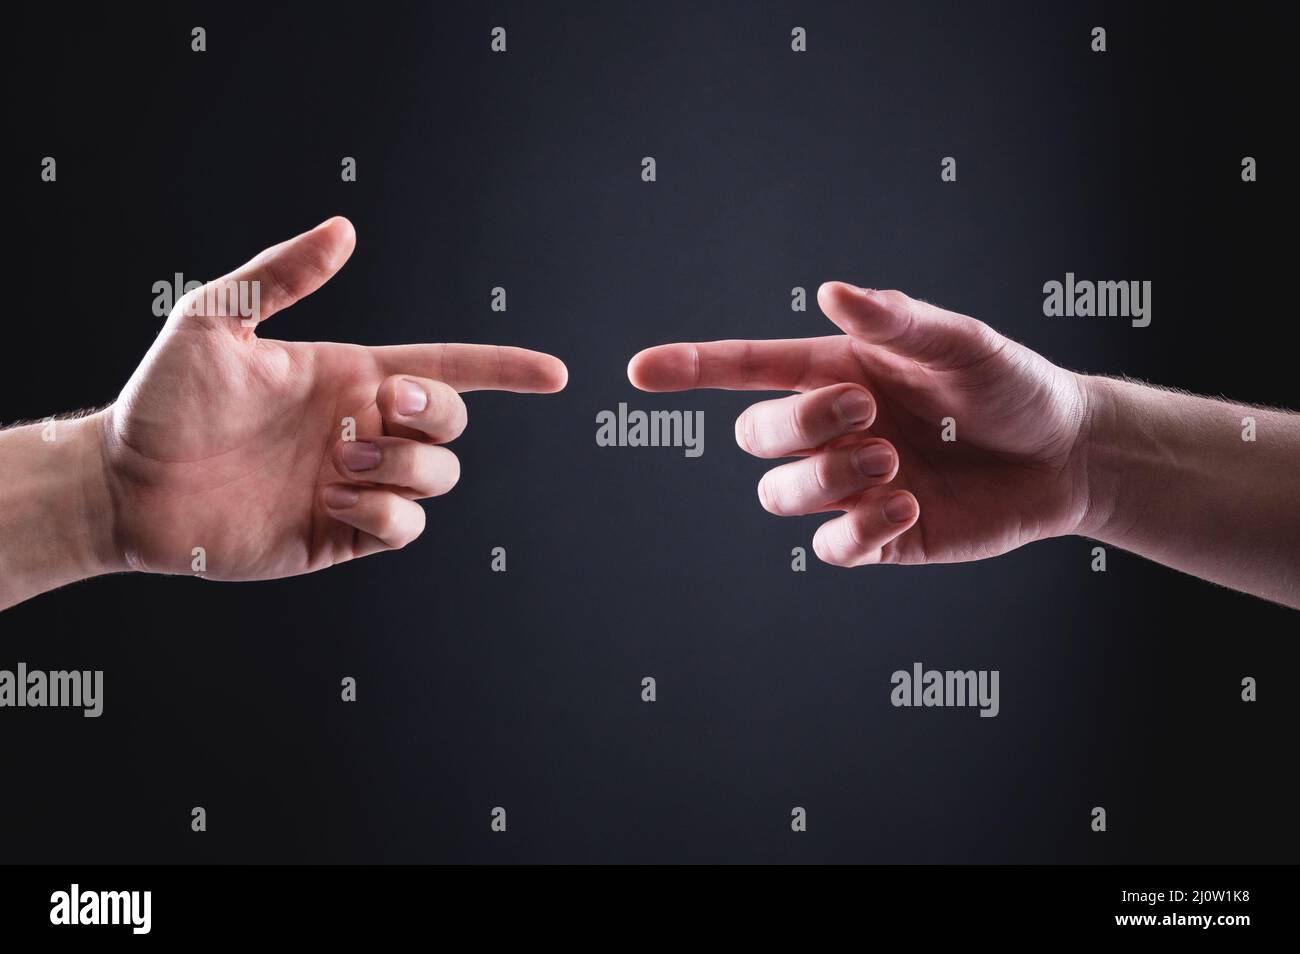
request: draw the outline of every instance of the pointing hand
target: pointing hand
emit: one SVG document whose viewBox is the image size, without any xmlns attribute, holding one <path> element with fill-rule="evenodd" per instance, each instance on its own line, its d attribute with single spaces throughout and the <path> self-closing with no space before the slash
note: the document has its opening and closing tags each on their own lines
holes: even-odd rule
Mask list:
<svg viewBox="0 0 1300 954">
<path fill-rule="evenodd" d="M 228 580 L 266 579 L 304 573 L 410 543 L 424 530 L 425 513 L 416 500 L 446 493 L 459 479 L 459 461 L 445 445 L 465 429 L 468 414 L 459 392 L 486 389 L 550 393 L 564 388 L 567 372 L 558 358 L 517 348 L 461 344 L 415 344 L 386 347 L 277 341 L 263 336 L 263 324 L 193 313 L 202 289 L 183 298 L 116 403 L 93 418 L 102 448 L 104 481 L 112 503 L 112 549 L 130 569 L 191 573 L 194 547 L 205 550 L 206 577 Z M 263 253 L 217 283 L 258 281 L 263 322 L 320 288 L 347 262 L 356 240 L 349 221 L 336 217 Z"/>
<path fill-rule="evenodd" d="M 937 308 L 896 291 L 874 291 L 832 281 L 819 289 L 818 304 L 844 334 L 804 339 L 667 344 L 640 352 L 630 361 L 629 378 L 647 392 L 705 388 L 794 391 L 794 395 L 752 404 L 736 421 L 736 439 L 743 449 L 760 458 L 797 458 L 767 471 L 757 486 L 760 502 L 770 512 L 781 516 L 843 512 L 818 528 L 812 543 L 819 558 L 834 565 L 951 562 L 994 556 L 1037 539 L 1076 531 L 1088 504 L 1079 440 L 1088 402 L 1079 377 L 999 334 L 976 319 Z"/>
</svg>

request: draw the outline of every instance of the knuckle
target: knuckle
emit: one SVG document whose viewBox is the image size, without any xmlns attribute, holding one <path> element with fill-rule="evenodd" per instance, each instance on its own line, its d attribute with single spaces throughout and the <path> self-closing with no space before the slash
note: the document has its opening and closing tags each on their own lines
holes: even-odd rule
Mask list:
<svg viewBox="0 0 1300 954">
<path fill-rule="evenodd" d="M 169 314 L 169 317 L 186 316 L 194 313 L 195 309 L 195 303 L 201 300 L 202 293 L 201 289 L 195 289 L 185 293 L 176 300 Z"/>
<path fill-rule="evenodd" d="M 467 411 L 458 394 L 457 399 L 458 405 L 455 413 L 449 422 L 446 436 L 442 439 L 449 441 L 461 436 L 467 428 L 468 420 Z"/>
<path fill-rule="evenodd" d="M 445 382 L 433 380 L 421 382 L 429 396 L 429 403 L 425 413 L 429 419 L 442 419 L 450 417 L 454 414 L 456 404 L 460 399 L 458 393 Z"/>
<path fill-rule="evenodd" d="M 433 479 L 430 483 L 431 495 L 437 496 L 447 493 L 456 486 L 459 481 L 461 470 L 458 457 L 448 451 L 441 465 L 436 467 Z"/>
<path fill-rule="evenodd" d="M 387 505 L 376 517 L 372 533 L 377 537 L 390 545 L 394 545 L 398 535 L 398 523 L 392 507 Z"/>
<path fill-rule="evenodd" d="M 412 529 L 410 539 L 411 542 L 419 538 L 425 530 L 427 518 L 426 514 L 423 508 L 416 504 L 414 507 L 416 518 L 412 524 Z"/>
<path fill-rule="evenodd" d="M 973 339 L 992 356 L 999 353 L 1009 344 L 1009 340 L 994 330 L 991 326 L 980 320 L 972 317 L 968 319 L 969 323 L 968 328 Z"/>
<path fill-rule="evenodd" d="M 833 456 L 828 453 L 821 453 L 811 458 L 811 478 L 818 492 L 823 495 L 832 494 L 834 491 L 835 481 L 832 464 Z"/>
<path fill-rule="evenodd" d="M 801 447 L 812 447 L 816 442 L 812 435 L 817 429 L 817 418 L 826 416 L 830 408 L 815 408 L 815 402 L 809 400 L 799 399 L 794 402 L 790 414 L 790 427 L 792 435 Z"/>
<path fill-rule="evenodd" d="M 397 445 L 389 451 L 392 460 L 391 469 L 389 475 L 390 482 L 403 486 L 413 487 L 418 485 L 421 473 L 421 463 L 418 457 L 418 446 L 413 446 L 409 443 Z"/>
<path fill-rule="evenodd" d="M 836 534 L 833 527 L 819 532 L 814 538 L 814 552 L 820 561 L 832 566 L 844 566 L 845 562 L 835 542 Z"/>
<path fill-rule="evenodd" d="M 749 453 L 752 447 L 751 438 L 752 416 L 749 410 L 743 412 L 736 420 L 734 428 L 735 439 L 739 447 Z"/>
<path fill-rule="evenodd" d="M 421 381 L 420 383 L 427 396 L 427 403 L 423 411 L 418 416 L 423 422 L 434 422 L 442 420 L 447 414 L 448 400 L 444 390 L 447 386 L 441 382 L 431 381 Z"/>
<path fill-rule="evenodd" d="M 745 434 L 746 446 L 750 453 L 762 457 L 767 453 L 760 430 L 758 414 L 752 411 L 746 413 Z"/>
<path fill-rule="evenodd" d="M 429 421 L 437 426 L 437 436 L 443 440 L 450 440 L 460 435 L 464 430 L 467 423 L 467 412 L 463 399 L 454 389 L 442 382 L 431 382 L 430 396 Z"/>
<path fill-rule="evenodd" d="M 394 513 L 393 519 L 394 527 L 388 538 L 392 540 L 392 548 L 401 549 L 413 542 L 422 534 L 425 524 L 424 509 L 417 506 L 418 515 L 408 522 L 401 522 Z"/>
<path fill-rule="evenodd" d="M 858 507 L 849 513 L 844 524 L 846 537 L 855 553 L 860 554 L 866 552 L 872 518 L 867 507 Z"/>
<path fill-rule="evenodd" d="M 377 400 L 381 414 L 386 418 L 395 415 L 397 404 L 397 390 L 405 376 L 393 375 L 384 380 L 379 389 Z"/>
</svg>

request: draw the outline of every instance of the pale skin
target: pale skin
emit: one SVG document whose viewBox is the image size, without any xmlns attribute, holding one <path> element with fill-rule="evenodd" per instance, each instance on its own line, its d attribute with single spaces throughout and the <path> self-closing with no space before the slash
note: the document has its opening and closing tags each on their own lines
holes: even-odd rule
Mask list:
<svg viewBox="0 0 1300 954">
<path fill-rule="evenodd" d="M 465 429 L 468 414 L 460 393 L 482 389 L 545 393 L 562 390 L 568 377 L 564 363 L 547 354 L 496 345 L 416 344 L 383 347 L 278 341 L 265 335 L 272 327 L 194 307 L 188 296 L 173 309 L 153 346 L 112 406 L 81 418 L 16 427 L 0 433 L 0 609 L 75 580 L 121 571 L 200 575 L 207 579 L 241 581 L 293 576 L 407 545 L 423 532 L 426 512 L 416 500 L 445 494 L 459 479 L 459 460 L 445 445 Z M 262 323 L 319 288 L 345 264 L 355 246 L 355 231 L 347 219 L 335 218 L 265 251 L 221 280 L 258 281 Z M 196 549 L 201 547 L 204 569 L 195 573 Z"/>
<path fill-rule="evenodd" d="M 796 392 L 754 404 L 738 417 L 734 433 L 742 449 L 762 459 L 794 458 L 768 471 L 757 485 L 761 506 L 779 516 L 836 513 L 816 530 L 811 544 L 819 559 L 837 566 L 963 562 L 993 557 L 1037 540 L 1076 534 L 1131 551 L 1196 576 L 1300 609 L 1300 414 L 1244 406 L 1066 370 L 973 318 L 938 308 L 903 294 L 829 282 L 818 293 L 819 306 L 843 334 L 803 339 L 674 343 L 644 350 L 631 360 L 628 377 L 641 389 L 659 392 L 703 388 Z"/>
<path fill-rule="evenodd" d="M 763 459 L 793 458 L 769 471 L 758 484 L 761 504 L 776 515 L 833 514 L 812 538 L 816 554 L 831 565 L 954 562 L 992 557 L 1037 540 L 1072 534 L 1088 536 L 1226 586 L 1300 608 L 1300 416 L 1069 372 L 973 319 L 907 297 L 834 282 L 821 286 L 817 301 L 843 334 L 807 339 L 669 344 L 639 353 L 628 366 L 631 382 L 648 391 L 717 388 L 796 392 L 751 406 L 735 423 L 740 447 Z M 568 373 L 558 358 L 517 348 L 437 344 L 368 348 L 348 344 L 279 342 L 233 318 L 188 315 L 180 305 L 114 405 L 81 419 L 38 424 L 0 432 L 0 609 L 75 580 L 122 570 L 193 574 L 194 547 L 203 547 L 206 579 L 251 580 L 294 575 L 403 546 L 421 534 L 426 516 L 415 500 L 447 492 L 459 477 L 459 462 L 444 445 L 464 429 L 467 411 L 458 393 L 481 388 L 547 393 L 563 388 Z M 263 321 L 317 289 L 345 263 L 356 238 L 347 220 L 335 219 L 266 251 L 226 278 L 261 281 Z M 356 441 L 343 439 L 347 418 L 355 420 Z M 1252 418 L 1255 440 L 1242 440 L 1246 418 Z"/>
</svg>

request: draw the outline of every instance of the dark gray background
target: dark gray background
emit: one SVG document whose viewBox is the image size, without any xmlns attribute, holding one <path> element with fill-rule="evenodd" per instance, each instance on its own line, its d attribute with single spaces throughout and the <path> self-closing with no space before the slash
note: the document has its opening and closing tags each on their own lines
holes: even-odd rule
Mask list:
<svg viewBox="0 0 1300 954">
<path fill-rule="evenodd" d="M 1272 236 L 1293 219 L 1282 195 L 1280 27 L 1250 8 L 1191 17 L 1181 5 L 753 3 L 168 6 L 162 11 L 29 9 L 10 32 L 10 238 L 20 245 L 0 350 L 0 420 L 32 418 L 111 401 L 156 334 L 151 285 L 177 271 L 207 279 L 334 213 L 350 216 L 360 236 L 352 262 L 320 293 L 274 320 L 271 335 L 312 340 L 501 342 L 549 350 L 568 362 L 572 383 L 558 396 L 471 395 L 460 487 L 428 505 L 429 529 L 411 548 L 303 578 L 245 586 L 143 577 L 100 578 L 0 614 L 0 667 L 105 669 L 105 715 L 96 721 L 62 710 L 0 711 L 0 861 L 1295 861 L 1296 614 L 1111 550 L 1107 574 L 1089 572 L 1089 541 L 1060 538 L 978 565 L 789 571 L 790 548 L 809 544 L 817 519 L 780 520 L 760 510 L 753 487 L 765 466 L 734 447 L 731 421 L 755 394 L 640 395 L 625 380 L 630 354 L 664 340 L 830 334 L 820 314 L 790 312 L 789 288 L 838 278 L 895 288 L 980 317 L 1063 365 L 1279 405 L 1299 405 L 1285 286 L 1294 268 Z M 1002 714 L 891 708 L 889 673 L 919 660 L 932 667 L 1000 669 Z M 706 453 L 596 447 L 594 414 L 618 404 L 705 410 Z M 1042 283 L 1064 276 L 1154 281 L 1152 324 L 1042 317 Z M 1260 702 L 1239 702 L 1241 676 L 1259 678 Z M 1241 156 L 1259 158 L 1261 182 L 1240 182 Z M 359 703 L 338 701 L 342 676 L 359 679 Z M 489 30 L 508 28 L 509 53 L 489 53 Z M 489 833 L 489 809 L 508 808 L 509 832 Z M 958 157 L 959 182 L 940 183 L 939 159 Z M 1091 806 L 1108 808 L 1109 832 L 1089 832 Z M 509 572 L 489 573 L 491 547 L 508 548 Z M 491 286 L 508 288 L 509 312 L 489 311 Z M 1109 53 L 1089 52 L 1094 25 L 1109 29 Z M 357 157 L 359 182 L 340 182 L 340 157 Z M 808 808 L 808 833 L 790 832 L 791 806 Z M 209 832 L 190 832 L 191 806 L 207 807 Z M 44 155 L 58 158 L 58 183 L 38 181 Z M 640 702 L 642 676 L 658 678 L 659 702 Z M 809 53 L 789 51 L 794 25 L 809 30 Z M 207 27 L 208 53 L 189 52 L 194 25 Z M 658 159 L 658 183 L 639 180 L 643 155 Z"/>
</svg>

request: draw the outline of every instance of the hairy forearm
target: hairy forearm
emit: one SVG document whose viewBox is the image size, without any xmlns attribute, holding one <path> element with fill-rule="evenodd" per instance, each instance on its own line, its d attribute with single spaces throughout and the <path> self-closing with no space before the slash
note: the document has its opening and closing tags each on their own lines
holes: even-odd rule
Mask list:
<svg viewBox="0 0 1300 954">
<path fill-rule="evenodd" d="M 1249 407 L 1108 378 L 1084 377 L 1089 403 L 1085 440 L 1090 506 L 1078 532 L 1191 574 L 1300 609 L 1300 414 Z"/>
<path fill-rule="evenodd" d="M 12 427 L 0 432 L 0 610 L 50 589 L 123 567 L 114 555 L 111 503 L 104 472 L 99 415 Z"/>
</svg>

